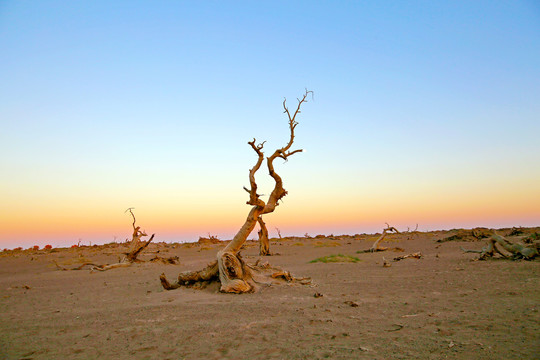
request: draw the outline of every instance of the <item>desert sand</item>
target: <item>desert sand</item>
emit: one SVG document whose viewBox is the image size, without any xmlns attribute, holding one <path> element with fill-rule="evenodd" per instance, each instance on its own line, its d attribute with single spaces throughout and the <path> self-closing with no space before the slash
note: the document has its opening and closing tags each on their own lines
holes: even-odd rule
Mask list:
<svg viewBox="0 0 540 360">
<path fill-rule="evenodd" d="M 485 244 L 465 238 L 437 242 L 457 232 L 450 231 L 388 235 L 381 245 L 403 249 L 372 253 L 356 253 L 370 247 L 377 235 L 298 237 L 271 239 L 271 251 L 278 254 L 263 259 L 300 277 L 311 277 L 311 285 L 292 283 L 261 288 L 258 292 L 238 295 L 220 293 L 218 283 L 202 289 L 182 288 L 166 292 L 160 284 L 159 276 L 163 271 L 171 281 L 182 271 L 200 269 L 216 258 L 216 253 L 226 243 L 152 244 L 139 256 L 146 261 L 156 255 L 180 257 L 177 265 L 148 262 L 102 272 L 85 269 L 77 271 L 60 271 L 53 261 L 65 267 L 74 267 L 85 262 L 116 263 L 128 244 L 112 244 L 59 249 L 6 251 L 0 253 L 0 359 L 365 359 L 540 359 L 540 262 L 500 259 L 473 261 L 479 255 L 464 252 L 459 248 L 479 249 Z M 241 254 L 246 261 L 254 262 L 259 258 L 257 241 L 247 241 Z M 338 254 L 357 257 L 359 261 L 340 263 L 310 262 L 317 258 Z M 394 257 L 419 252 L 423 257 L 393 261 Z M 513 236 L 511 240 L 520 240 L 523 236 Z"/>
</svg>

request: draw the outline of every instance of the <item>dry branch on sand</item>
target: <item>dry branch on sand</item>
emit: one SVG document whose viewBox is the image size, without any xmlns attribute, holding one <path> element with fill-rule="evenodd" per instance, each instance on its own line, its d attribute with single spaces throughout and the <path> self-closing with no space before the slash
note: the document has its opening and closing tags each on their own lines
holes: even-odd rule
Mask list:
<svg viewBox="0 0 540 360">
<path fill-rule="evenodd" d="M 470 253 L 480 253 L 479 257 L 474 260 L 486 260 L 494 257 L 495 253 L 499 254 L 504 258 L 531 260 L 540 255 L 540 242 L 536 241 L 530 244 L 525 245 L 511 242 L 499 234 L 498 235 L 494 229 L 492 236 L 487 241 L 487 245 L 480 250 L 469 250 L 461 248 L 463 252 Z M 496 244 L 500 246 L 505 250 L 510 253 L 510 255 L 506 255 L 500 251 Z"/>
<path fill-rule="evenodd" d="M 249 196 L 247 203 L 252 207 L 243 225 L 230 243 L 216 254 L 218 259 L 199 271 L 180 273 L 176 283 L 170 284 L 163 273 L 160 277 L 163 287 L 168 290 L 177 288 L 181 286 L 200 286 L 212 281 L 218 280 L 221 284 L 220 291 L 232 293 L 242 293 L 255 291 L 259 283 L 269 285 L 277 279 L 282 279 L 289 282 L 293 281 L 308 282 L 308 279 L 296 279 L 287 272 L 267 264 L 263 265 L 256 264 L 250 265 L 244 262 L 239 252 L 257 223 L 261 223 L 263 215 L 273 212 L 283 197 L 287 195 L 287 191 L 283 187 L 283 181 L 274 168 L 274 159 L 279 158 L 287 161 L 289 157 L 303 150 L 290 150 L 294 140 L 294 131 L 298 123 L 295 118 L 300 112 L 301 105 L 306 102 L 308 95 L 313 92 L 306 90 L 302 98 L 298 99 L 298 107 L 292 116 L 286 105 L 286 98 L 283 102 L 284 113 L 288 115 L 290 135 L 288 143 L 283 147 L 276 150 L 267 160 L 267 168 L 275 183 L 274 188 L 266 202 L 262 200 L 257 192 L 257 184 L 254 176 L 261 166 L 264 159 L 263 147 L 265 142 L 257 144 L 255 139 L 248 143 L 258 156 L 257 162 L 249 173 L 250 189 L 244 187 Z"/>
<path fill-rule="evenodd" d="M 131 250 L 123 255 L 125 256 L 117 262 L 119 263 L 100 265 L 89 262 L 86 262 L 75 268 L 66 268 L 61 266 L 55 262 L 54 263 L 59 270 L 81 270 L 86 267 L 88 267 L 92 270 L 105 271 L 116 268 L 124 267 L 128 267 L 135 263 L 143 262 L 143 260 L 138 259 L 139 254 L 151 243 L 154 238 L 155 234 L 152 234 L 148 241 L 141 241 L 141 238 L 147 236 L 146 232 L 140 230 L 140 226 L 136 226 L 136 219 L 131 207 L 125 211 L 129 211 L 133 219 L 132 225 L 133 229 L 132 240 L 129 246 Z M 164 263 L 175 264 L 177 263 L 178 257 L 163 258 L 158 256 L 156 256 L 149 261 L 160 261 Z"/>
<path fill-rule="evenodd" d="M 413 253 L 405 255 L 400 256 L 393 258 L 393 261 L 398 261 L 409 258 L 421 259 L 424 256 L 419 252 L 415 252 L 417 253 Z"/>
<path fill-rule="evenodd" d="M 387 226 L 383 231 L 381 235 L 373 244 L 369 249 L 356 251 L 358 252 L 356 253 L 367 253 L 372 252 L 370 253 L 391 250 L 403 251 L 404 250 L 400 248 L 396 248 L 380 247 L 379 245 L 382 240 L 386 237 L 387 233 L 391 233 L 400 234 L 400 233 L 395 227 L 391 227 L 388 223 L 385 223 Z"/>
</svg>

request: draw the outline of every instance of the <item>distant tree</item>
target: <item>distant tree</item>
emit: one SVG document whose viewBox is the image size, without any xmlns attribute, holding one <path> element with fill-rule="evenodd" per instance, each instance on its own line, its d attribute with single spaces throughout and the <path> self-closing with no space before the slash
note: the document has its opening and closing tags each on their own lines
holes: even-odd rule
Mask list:
<svg viewBox="0 0 540 360">
<path fill-rule="evenodd" d="M 357 251 L 357 253 L 365 253 L 372 252 L 370 253 L 389 250 L 389 248 L 380 246 L 381 241 L 385 238 L 388 233 L 391 233 L 400 234 L 400 233 L 396 228 L 391 226 L 387 223 L 385 223 L 387 227 L 385 228 L 379 238 L 374 242 L 372 246 L 368 249 Z M 401 250 L 403 249 L 397 248 L 393 248 L 393 250 Z"/>
<path fill-rule="evenodd" d="M 130 267 L 133 263 L 144 262 L 138 259 L 139 254 L 151 243 L 154 238 L 155 234 L 152 234 L 148 241 L 141 241 L 141 238 L 147 236 L 146 232 L 140 230 L 140 226 L 136 226 L 136 219 L 132 208 L 128 208 L 125 213 L 129 212 L 133 219 L 132 227 L 133 227 L 132 239 L 129 245 L 129 250 L 117 263 L 101 265 L 95 264 L 90 262 L 86 262 L 77 267 L 69 269 L 62 267 L 56 263 L 55 263 L 58 268 L 62 270 L 80 270 L 88 266 L 91 270 L 104 271 L 121 267 Z M 150 261 L 159 261 L 164 263 L 175 264 L 179 257 L 162 258 L 157 256 Z"/>
</svg>

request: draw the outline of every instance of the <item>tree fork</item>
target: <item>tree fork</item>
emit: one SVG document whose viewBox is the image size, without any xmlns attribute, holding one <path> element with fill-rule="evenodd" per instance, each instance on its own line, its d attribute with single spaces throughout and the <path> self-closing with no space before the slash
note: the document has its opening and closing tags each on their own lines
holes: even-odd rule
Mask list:
<svg viewBox="0 0 540 360">
<path fill-rule="evenodd" d="M 287 195 L 287 191 L 283 188 L 283 181 L 274 168 L 274 159 L 279 158 L 287 161 L 290 156 L 302 151 L 301 149 L 291 150 L 295 136 L 294 131 L 297 125 L 296 116 L 300 113 L 300 109 L 303 103 L 307 102 L 307 98 L 311 91 L 307 90 L 299 101 L 296 110 L 292 116 L 284 98 L 283 105 L 284 111 L 287 115 L 290 133 L 289 140 L 285 146 L 277 149 L 268 157 L 266 162 L 269 174 L 274 180 L 274 187 L 267 201 L 263 201 L 257 191 L 257 186 L 255 175 L 262 165 L 264 158 L 264 142 L 257 144 L 255 138 L 248 143 L 257 155 L 257 161 L 249 173 L 250 188 L 243 187 L 245 191 L 249 193 L 249 199 L 246 203 L 252 206 L 244 223 L 232 240 L 226 247 L 217 253 L 217 264 L 220 284 L 220 292 L 242 293 L 254 291 L 259 283 L 264 281 L 259 275 L 266 270 L 273 270 L 270 266 L 261 267 L 256 265 L 248 265 L 242 259 L 239 252 L 248 237 L 255 227 L 262 215 L 273 212 L 282 198 Z M 165 289 L 177 288 L 167 282 L 164 274 L 160 278 L 162 284 Z M 191 272 L 191 276 L 199 276 L 205 269 L 200 272 Z M 290 276 L 284 280 L 294 281 L 294 277 Z M 179 277 L 189 277 L 187 272 Z M 284 278 L 281 276 L 277 276 L 271 279 Z M 182 285 L 179 280 L 178 285 Z"/>
</svg>

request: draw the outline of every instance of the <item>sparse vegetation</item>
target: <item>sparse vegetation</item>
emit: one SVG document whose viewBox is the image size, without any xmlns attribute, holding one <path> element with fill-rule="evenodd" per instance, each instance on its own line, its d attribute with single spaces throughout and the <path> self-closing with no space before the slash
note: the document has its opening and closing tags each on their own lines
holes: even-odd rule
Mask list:
<svg viewBox="0 0 540 360">
<path fill-rule="evenodd" d="M 316 247 L 337 247 L 342 245 L 342 244 L 336 241 L 318 241 L 313 245 Z"/>
<path fill-rule="evenodd" d="M 329 255 L 314 259 L 314 260 L 310 261 L 310 263 L 315 263 L 319 262 L 326 263 L 354 263 L 362 261 L 358 258 L 353 256 L 340 254 L 332 254 L 334 255 Z"/>
</svg>

